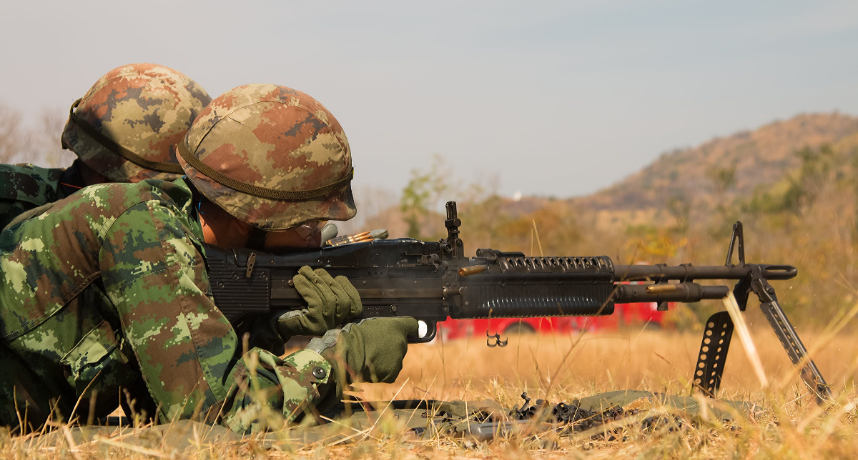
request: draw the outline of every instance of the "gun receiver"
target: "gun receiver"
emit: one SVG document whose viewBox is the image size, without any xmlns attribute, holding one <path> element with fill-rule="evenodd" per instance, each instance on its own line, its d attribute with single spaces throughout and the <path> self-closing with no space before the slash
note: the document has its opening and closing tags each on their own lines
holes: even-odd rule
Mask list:
<svg viewBox="0 0 858 460">
<path fill-rule="evenodd" d="M 665 309 L 667 302 L 698 302 L 705 299 L 721 299 L 729 293 L 729 286 L 703 286 L 695 280 L 737 280 L 734 292 L 744 312 L 750 291 L 766 297 L 763 309 L 794 363 L 798 364 L 807 355 L 804 347 L 778 304 L 768 280 L 786 280 L 796 276 L 797 268 L 786 265 L 757 265 L 745 263 L 741 223 L 736 223 L 728 255 L 728 264 L 723 266 L 614 265 L 610 257 L 526 257 L 523 253 L 478 249 L 474 258 L 465 258 L 455 203 L 447 203 L 447 237 L 435 242 L 406 239 L 378 240 L 275 255 L 246 249 L 223 249 L 206 246 L 209 279 L 217 306 L 231 322 L 236 323 L 247 315 L 267 314 L 273 311 L 303 308 L 306 304 L 292 285 L 292 278 L 301 266 L 326 269 L 332 276 L 345 275 L 360 293 L 364 318 L 410 316 L 427 323 L 428 331 L 425 336 L 410 338 L 412 342 L 428 342 L 436 336 L 438 322 L 448 319 L 611 315 L 617 303 L 658 302 Z M 724 311 L 709 319 L 695 374 L 695 385 L 712 397 L 720 384 L 733 321 Z M 813 362 L 809 361 L 802 375 L 819 398 L 830 398 L 830 390 Z M 736 238 L 739 242 L 739 265 L 729 264 Z M 713 334 L 725 333 L 718 343 L 713 343 Z"/>
</svg>

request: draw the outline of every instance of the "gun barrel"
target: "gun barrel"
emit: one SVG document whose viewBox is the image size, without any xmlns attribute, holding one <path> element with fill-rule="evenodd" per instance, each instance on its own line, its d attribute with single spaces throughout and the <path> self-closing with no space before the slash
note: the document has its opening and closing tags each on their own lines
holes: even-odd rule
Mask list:
<svg viewBox="0 0 858 460">
<path fill-rule="evenodd" d="M 729 279 L 736 280 L 750 277 L 753 267 L 759 267 L 763 278 L 771 280 L 785 280 L 794 278 L 797 274 L 796 267 L 788 265 L 753 265 L 749 264 L 733 266 L 695 266 L 691 264 L 683 264 L 674 266 L 662 265 L 614 265 L 614 272 L 617 280 L 651 280 L 655 281 L 664 280 L 670 280 L 689 281 L 701 279 Z"/>
<path fill-rule="evenodd" d="M 726 296 L 730 289 L 726 286 L 703 286 L 696 283 L 684 282 L 686 283 L 668 284 L 630 285 L 626 284 L 617 286 L 615 297 L 615 303 L 662 302 L 696 302 L 706 299 L 720 299 Z"/>
</svg>

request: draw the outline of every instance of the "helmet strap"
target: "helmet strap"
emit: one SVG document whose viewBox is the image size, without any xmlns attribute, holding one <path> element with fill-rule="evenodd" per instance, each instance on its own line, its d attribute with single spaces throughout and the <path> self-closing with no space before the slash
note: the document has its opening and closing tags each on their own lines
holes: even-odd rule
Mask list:
<svg viewBox="0 0 858 460">
<path fill-rule="evenodd" d="M 246 244 L 246 248 L 254 250 L 262 251 L 264 248 L 267 232 L 264 231 L 256 227 L 253 227 L 249 236 Z"/>
<path fill-rule="evenodd" d="M 324 197 L 349 185 L 354 175 L 354 170 L 351 166 L 343 178 L 325 186 L 314 189 L 297 191 L 276 190 L 260 187 L 231 178 L 205 163 L 194 155 L 187 147 L 184 142 L 180 142 L 177 146 L 178 153 L 189 165 L 213 181 L 243 193 L 270 200 L 291 201 L 298 201 Z"/>
<path fill-rule="evenodd" d="M 68 122 L 74 125 L 107 150 L 118 155 L 132 163 L 144 168 L 156 171 L 178 174 L 185 173 L 179 164 L 153 161 L 149 160 L 126 148 L 120 145 L 114 140 L 109 138 L 91 125 L 78 117 L 75 110 L 81 102 L 81 98 L 74 102 L 70 108 Z M 68 148 L 64 141 L 63 142 L 64 148 Z"/>
</svg>

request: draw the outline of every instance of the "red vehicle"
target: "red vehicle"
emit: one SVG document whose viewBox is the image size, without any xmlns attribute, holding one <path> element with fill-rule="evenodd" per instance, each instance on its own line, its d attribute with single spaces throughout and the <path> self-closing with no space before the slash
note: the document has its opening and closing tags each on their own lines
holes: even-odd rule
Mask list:
<svg viewBox="0 0 858 460">
<path fill-rule="evenodd" d="M 647 327 L 663 328 L 664 311 L 657 311 L 657 303 L 632 303 L 630 304 L 616 304 L 613 315 L 590 317 L 556 317 L 522 318 L 467 319 L 459 320 L 449 319 L 438 324 L 438 333 L 445 339 L 454 339 L 475 336 L 484 336 L 488 330 L 491 334 L 498 332 L 502 335 L 521 333 L 567 333 L 582 330 L 586 327 L 591 332 L 602 330 L 614 330 L 620 327 L 639 326 L 649 323 Z"/>
</svg>

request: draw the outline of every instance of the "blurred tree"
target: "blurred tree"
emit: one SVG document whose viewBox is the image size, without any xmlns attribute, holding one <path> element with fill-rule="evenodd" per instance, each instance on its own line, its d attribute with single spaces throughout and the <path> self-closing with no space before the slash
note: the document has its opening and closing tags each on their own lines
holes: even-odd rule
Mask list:
<svg viewBox="0 0 858 460">
<path fill-rule="evenodd" d="M 684 235 L 688 231 L 690 220 L 691 203 L 688 199 L 682 196 L 676 196 L 668 200 L 667 205 L 667 209 L 674 221 L 673 229 L 675 233 Z"/>
<path fill-rule="evenodd" d="M 22 121 L 22 116 L 20 112 L 0 103 L 0 163 L 9 164 L 27 162 L 46 167 L 61 167 L 68 166 L 75 158 L 73 153 L 62 149 L 60 143 L 60 137 L 66 121 L 66 117 L 62 111 L 46 109 L 42 111 L 39 121 L 35 127 L 27 128 Z"/>
<path fill-rule="evenodd" d="M 714 234 L 718 234 L 723 231 L 724 225 L 736 220 L 736 211 L 731 203 L 727 203 L 729 193 L 736 183 L 736 167 L 735 162 L 732 166 L 721 168 L 715 168 L 707 170 L 707 176 L 712 182 L 714 186 L 714 197 L 715 204 L 714 208 L 718 216 L 718 220 L 714 222 L 710 231 Z"/>
<path fill-rule="evenodd" d="M 28 147 L 28 133 L 21 127 L 21 113 L 3 105 L 0 105 L 0 163 L 8 164 L 22 161 L 27 156 L 25 151 Z"/>
<path fill-rule="evenodd" d="M 736 181 L 736 166 L 734 165 L 727 168 L 716 168 L 708 170 L 707 175 L 714 184 L 716 189 L 716 193 L 722 195 L 735 185 Z"/>
<path fill-rule="evenodd" d="M 449 182 L 449 169 L 441 155 L 434 154 L 430 171 L 413 169 L 411 173 L 411 178 L 403 190 L 400 202 L 400 209 L 407 226 L 407 236 L 416 239 L 423 239 L 423 229 L 429 215 L 437 210 L 441 201 L 445 195 L 455 193 Z"/>
<path fill-rule="evenodd" d="M 744 204 L 745 211 L 751 213 L 761 213 L 774 214 L 787 212 L 800 217 L 804 210 L 812 206 L 822 191 L 829 185 L 837 180 L 838 173 L 843 172 L 840 167 L 849 163 L 840 159 L 830 144 L 823 144 L 817 150 L 806 146 L 794 153 L 801 159 L 801 166 L 792 174 L 787 176 L 787 186 L 782 190 L 775 187 L 769 187 L 763 190 L 757 190 L 750 200 Z"/>
<path fill-rule="evenodd" d="M 643 262 L 654 263 L 653 261 L 664 261 L 672 259 L 676 255 L 677 251 L 684 247 L 688 244 L 688 239 L 682 235 L 675 235 L 671 228 L 660 227 L 653 225 L 635 225 L 626 227 L 626 232 L 628 236 L 626 243 L 626 250 L 636 255 L 636 259 L 629 262 L 634 263 Z"/>
<path fill-rule="evenodd" d="M 60 139 L 67 120 L 67 115 L 64 111 L 45 109 L 41 113 L 38 124 L 30 132 L 30 150 L 41 166 L 56 168 L 69 166 L 77 156 L 69 150 L 62 149 Z"/>
</svg>

